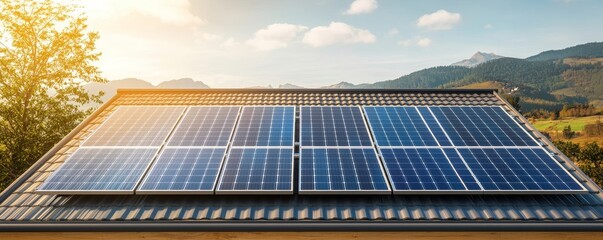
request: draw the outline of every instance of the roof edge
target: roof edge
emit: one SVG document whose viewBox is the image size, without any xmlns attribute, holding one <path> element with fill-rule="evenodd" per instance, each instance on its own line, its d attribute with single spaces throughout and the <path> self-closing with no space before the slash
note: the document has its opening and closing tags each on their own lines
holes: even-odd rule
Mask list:
<svg viewBox="0 0 603 240">
<path fill-rule="evenodd" d="M 368 221 L 330 222 L 326 221 L 298 222 L 260 222 L 222 221 L 218 222 L 198 221 L 142 222 L 105 222 L 79 223 L 75 222 L 47 223 L 42 222 L 32 223 L 22 223 L 10 222 L 0 223 L 0 231 L 13 232 L 33 231 L 40 232 L 96 232 L 100 231 L 125 232 L 190 231 L 257 231 L 275 232 L 292 231 L 498 231 L 502 232 L 509 231 L 554 231 L 558 232 L 575 231 L 603 231 L 603 222 L 599 221 L 577 222 L 523 222 L 499 222 L 495 223 L 479 222 L 454 222 L 450 221 L 434 222 L 374 222 Z"/>
<path fill-rule="evenodd" d="M 22 174 L 0 193 L 0 204 L 1 204 L 32 175 L 47 161 L 51 158 L 66 144 L 86 126 L 117 99 L 121 96 L 119 93 L 115 94 L 115 95 L 100 106 L 91 114 L 83 120 L 70 132 L 66 135 L 49 150 L 37 161 L 33 164 Z M 0 231 L 2 229 L 0 226 Z"/>
<path fill-rule="evenodd" d="M 498 92 L 498 89 L 332 89 L 314 88 L 292 89 L 255 88 L 219 88 L 197 89 L 168 89 L 146 88 L 126 88 L 122 89 L 117 89 L 117 93 L 231 93 L 235 92 L 256 93 L 300 93 L 298 92 L 307 93 L 383 93 L 440 93 L 444 92 L 451 93 L 489 93 Z"/>
</svg>

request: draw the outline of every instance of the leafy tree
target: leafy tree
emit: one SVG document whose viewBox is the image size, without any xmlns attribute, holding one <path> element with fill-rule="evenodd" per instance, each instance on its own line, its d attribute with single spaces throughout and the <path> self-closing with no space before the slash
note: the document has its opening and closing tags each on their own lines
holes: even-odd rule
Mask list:
<svg viewBox="0 0 603 240">
<path fill-rule="evenodd" d="M 95 49 L 95 42 L 99 37 L 98 33 L 89 31 L 86 24 L 87 18 L 78 12 L 78 6 L 71 4 L 62 4 L 47 0 L 32 1 L 26 0 L 0 0 L 0 189 L 3 189 L 22 173 L 83 119 L 91 110 L 82 110 L 82 105 L 92 102 L 100 102 L 99 95 L 90 95 L 82 88 L 82 84 L 90 82 L 104 82 L 97 67 L 93 65 L 100 55 Z"/>
<path fill-rule="evenodd" d="M 564 138 L 569 139 L 573 138 L 575 135 L 576 134 L 574 130 L 573 132 L 570 125 L 566 125 L 568 126 L 565 126 L 562 132 L 562 133 L 564 137 Z"/>
<path fill-rule="evenodd" d="M 517 95 L 507 94 L 501 96 L 514 108 L 519 111 L 521 107 L 520 102 L 521 100 L 519 96 Z"/>
</svg>

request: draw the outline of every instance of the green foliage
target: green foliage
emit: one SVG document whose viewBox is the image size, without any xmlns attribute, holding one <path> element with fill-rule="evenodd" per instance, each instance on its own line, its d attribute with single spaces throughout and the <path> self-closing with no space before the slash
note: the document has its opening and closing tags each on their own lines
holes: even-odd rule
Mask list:
<svg viewBox="0 0 603 240">
<path fill-rule="evenodd" d="M 584 130 L 584 132 L 587 136 L 594 137 L 598 136 L 603 137 L 603 121 L 602 123 L 599 119 L 598 121 L 592 124 L 589 124 L 585 125 Z"/>
<path fill-rule="evenodd" d="M 595 181 L 599 186 L 603 186 L 603 148 L 594 142 L 586 144 L 587 145 L 581 147 L 579 144 L 568 141 L 554 141 L 555 146 L 576 163 L 581 170 Z"/>
<path fill-rule="evenodd" d="M 373 83 L 370 87 L 373 88 L 398 88 L 402 89 L 423 88 L 436 88 L 450 82 L 456 81 L 461 79 L 471 71 L 471 69 L 457 66 L 441 66 L 439 67 L 435 67 L 422 70 L 409 74 L 393 80 Z"/>
<path fill-rule="evenodd" d="M 90 82 L 104 82 L 99 70 L 92 63 L 98 60 L 100 53 L 95 51 L 95 43 L 99 36 L 96 32 L 87 32 L 86 17 L 77 13 L 77 6 L 60 4 L 49 0 L 38 1 L 18 0 L 0 0 L 0 147 L 0 190 L 9 184 L 81 121 L 90 112 L 80 110 L 81 105 L 91 102 L 99 101 L 99 96 L 89 96 L 81 85 Z"/>
<path fill-rule="evenodd" d="M 569 139 L 573 138 L 576 134 L 576 132 L 574 131 L 572 131 L 571 125 L 566 125 L 568 126 L 565 126 L 562 132 L 562 133 L 564 137 L 564 138 Z"/>
<path fill-rule="evenodd" d="M 603 57 L 603 42 L 592 42 L 594 43 L 589 43 L 575 46 L 567 48 L 560 50 L 554 50 L 546 51 L 534 56 L 527 58 L 527 60 L 534 61 L 541 61 L 561 59 L 571 57 L 591 58 L 596 57 Z"/>
<path fill-rule="evenodd" d="M 508 94 L 503 94 L 505 95 L 501 95 L 512 107 L 519 111 L 521 107 L 520 103 L 521 99 L 518 95 Z"/>
</svg>

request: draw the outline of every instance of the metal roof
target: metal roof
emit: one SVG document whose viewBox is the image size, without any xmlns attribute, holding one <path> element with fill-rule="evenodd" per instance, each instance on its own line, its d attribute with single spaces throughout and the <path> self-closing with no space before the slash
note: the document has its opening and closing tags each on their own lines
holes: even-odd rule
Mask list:
<svg viewBox="0 0 603 240">
<path fill-rule="evenodd" d="M 427 90 L 297 89 L 282 90 L 268 89 L 209 89 L 205 90 L 121 90 L 60 142 L 0 195 L 0 230 L 52 230 L 59 226 L 61 230 L 260 230 L 283 228 L 313 230 L 423 230 L 427 229 L 444 230 L 475 230 L 479 229 L 520 230 L 603 230 L 603 195 L 602 190 L 539 133 L 516 111 L 510 107 L 494 90 L 448 89 Z M 322 196 L 299 195 L 285 196 L 199 196 L 195 195 L 159 196 L 134 195 L 130 196 L 67 196 L 38 194 L 35 190 L 79 145 L 119 105 L 499 105 L 504 106 L 523 123 L 554 152 L 558 154 L 559 161 L 589 190 L 589 194 L 563 195 L 452 195 Z"/>
</svg>

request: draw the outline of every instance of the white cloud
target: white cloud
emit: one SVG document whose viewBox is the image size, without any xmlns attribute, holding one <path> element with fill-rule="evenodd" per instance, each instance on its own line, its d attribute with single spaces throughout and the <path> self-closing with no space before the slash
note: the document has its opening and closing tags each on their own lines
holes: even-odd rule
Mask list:
<svg viewBox="0 0 603 240">
<path fill-rule="evenodd" d="M 344 14 L 349 15 L 354 15 L 359 14 L 370 13 L 374 11 L 378 6 L 378 4 L 376 0 L 355 0 L 355 1 L 351 3 L 349 7 L 344 13 Z"/>
<path fill-rule="evenodd" d="M 432 41 L 431 39 L 427 38 L 419 38 L 417 42 L 416 43 L 417 46 L 423 47 L 427 47 L 431 45 Z"/>
<path fill-rule="evenodd" d="M 262 51 L 268 51 L 280 48 L 286 47 L 288 43 L 294 39 L 297 35 L 299 33 L 307 30 L 307 27 L 301 25 L 297 25 L 281 23 L 272 24 L 263 29 L 258 30 L 253 37 L 245 42 L 247 45 L 252 46 L 255 50 Z"/>
<path fill-rule="evenodd" d="M 221 47 L 229 49 L 232 48 L 239 46 L 240 44 L 231 37 L 223 41 L 220 45 Z"/>
<path fill-rule="evenodd" d="M 459 23 L 461 19 L 461 13 L 451 13 L 445 10 L 439 10 L 430 14 L 426 14 L 420 17 L 417 21 L 417 27 L 424 28 L 430 30 L 445 30 L 452 29 L 455 25 Z"/>
<path fill-rule="evenodd" d="M 427 47 L 431 45 L 433 41 L 427 37 L 415 36 L 415 37 L 411 39 L 405 40 L 398 42 L 399 45 L 402 45 L 407 47 L 412 46 Z"/>
<path fill-rule="evenodd" d="M 494 27 L 490 24 L 486 24 L 484 27 L 484 29 L 490 29 Z"/>
<path fill-rule="evenodd" d="M 219 35 L 207 33 L 203 33 L 202 36 L 202 38 L 206 41 L 218 41 L 223 39 L 223 37 Z"/>
<path fill-rule="evenodd" d="M 389 30 L 387 34 L 390 35 L 395 35 L 399 34 L 399 30 L 397 28 L 393 28 Z"/>
<path fill-rule="evenodd" d="M 320 47 L 334 44 L 339 43 L 372 43 L 376 41 L 376 37 L 372 33 L 367 30 L 356 28 L 347 24 L 339 22 L 332 22 L 327 26 L 321 26 L 315 27 L 306 33 L 303 39 L 303 43 L 315 47 Z"/>
<path fill-rule="evenodd" d="M 155 0 L 151 1 L 143 0 L 130 0 L 126 1 L 120 0 L 89 0 L 81 2 L 88 14 L 92 18 L 103 18 L 126 17 L 130 15 L 137 14 L 159 19 L 163 23 L 171 24 L 179 26 L 199 26 L 205 24 L 207 21 L 193 14 L 189 10 L 191 5 L 188 0 Z"/>
</svg>

